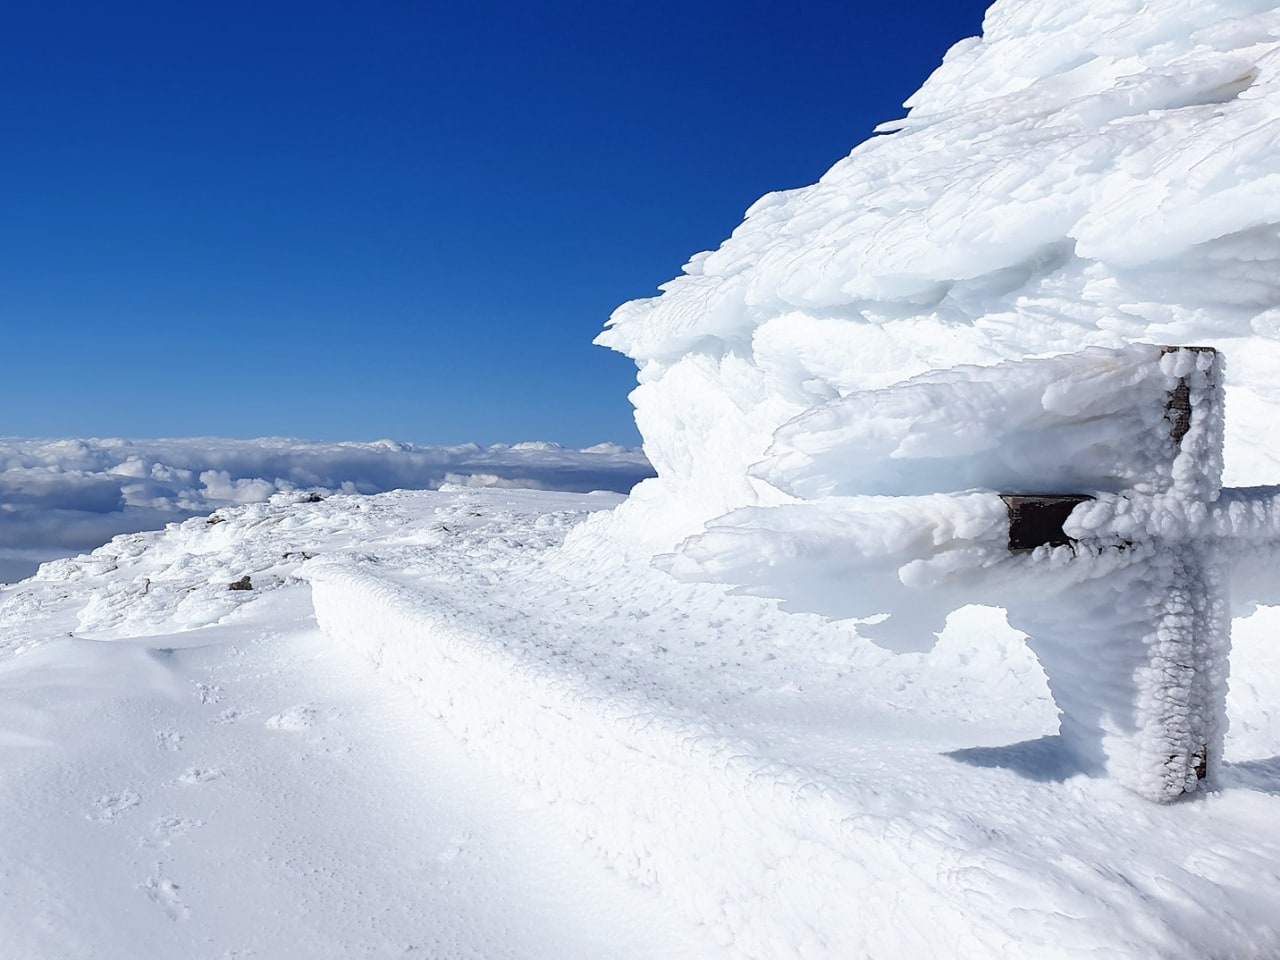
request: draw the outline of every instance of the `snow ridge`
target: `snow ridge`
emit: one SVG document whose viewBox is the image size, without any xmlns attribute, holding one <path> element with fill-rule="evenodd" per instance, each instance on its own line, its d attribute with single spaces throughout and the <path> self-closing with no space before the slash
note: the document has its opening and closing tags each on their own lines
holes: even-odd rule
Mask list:
<svg viewBox="0 0 1280 960">
<path fill-rule="evenodd" d="M 636 696 L 595 690 L 569 673 L 520 657 L 493 637 L 542 628 L 515 617 L 496 631 L 492 621 L 477 629 L 475 610 L 460 609 L 422 585 L 412 588 L 381 578 L 364 564 L 326 563 L 308 568 L 318 621 L 329 635 L 358 647 L 390 675 L 410 683 L 424 704 L 472 747 L 564 808 L 573 826 L 627 876 L 654 886 L 749 957 L 825 957 L 848 950 L 899 949 L 921 956 L 941 955 L 949 945 L 973 937 L 957 915 L 926 929 L 903 928 L 896 898 L 926 895 L 932 878 L 929 865 L 949 858 L 943 846 L 921 836 L 912 842 L 912 857 L 904 860 L 893 817 L 852 802 L 820 774 L 765 761 L 751 743 L 737 742 Z M 849 897 L 862 904 L 856 913 L 847 908 Z M 776 897 L 778 884 L 786 885 L 787 898 Z M 856 832 L 845 826 L 852 818 L 860 822 Z"/>
<path fill-rule="evenodd" d="M 1199 805 L 1155 808 L 1070 762 L 1055 737 L 1018 744 L 1033 760 L 1026 777 L 1003 770 L 1002 750 L 958 746 L 967 741 L 1007 743 L 1011 735 L 969 726 L 965 695 L 953 693 L 955 717 L 930 734 L 918 694 L 900 692 L 891 705 L 875 693 L 948 672 L 911 657 L 848 655 L 856 666 L 845 681 L 827 686 L 817 655 L 841 630 L 703 585 L 685 591 L 677 604 L 642 606 L 664 577 L 618 561 L 597 573 L 576 568 L 577 552 L 550 544 L 506 559 L 477 550 L 479 526 L 451 543 L 461 556 L 485 556 L 485 572 L 462 572 L 438 552 L 336 553 L 305 567 L 320 627 L 402 681 L 477 754 L 540 792 L 572 828 L 623 873 L 651 886 L 746 957 L 1149 957 L 1265 957 L 1280 946 L 1280 933 L 1237 896 L 1244 876 L 1257 876 L 1270 853 L 1237 851 L 1229 839 L 1254 821 L 1240 792 Z M 1012 652 L 989 654 L 993 640 L 973 624 L 943 645 L 962 644 L 945 655 L 994 677 L 987 655 L 1009 670 Z M 1184 830 L 1205 831 L 1200 842 L 1227 855 L 1232 867 L 1207 873 L 1197 858 L 1149 859 Z M 757 663 L 726 664 L 735 640 L 754 621 L 779 645 Z M 1034 739 L 1041 710 L 1004 706 L 1010 723 Z M 658 651 L 634 677 L 617 654 L 633 646 Z M 992 694 L 1001 700 L 1030 679 L 1022 674 Z M 1153 879 L 1174 873 L 1187 897 Z M 796 681 L 766 696 L 753 690 L 778 684 L 782 676 Z M 1252 838 L 1270 850 L 1274 836 L 1253 830 Z"/>
</svg>

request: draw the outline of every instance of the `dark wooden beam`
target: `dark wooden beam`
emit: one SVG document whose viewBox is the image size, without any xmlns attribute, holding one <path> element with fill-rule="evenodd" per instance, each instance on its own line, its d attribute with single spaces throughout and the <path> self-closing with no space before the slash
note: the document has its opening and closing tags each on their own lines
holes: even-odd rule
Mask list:
<svg viewBox="0 0 1280 960">
<path fill-rule="evenodd" d="M 1175 444 L 1179 445 L 1189 429 L 1191 417 L 1190 390 L 1188 382 L 1183 377 L 1168 395 L 1166 410 L 1171 426 L 1170 435 Z M 1184 350 L 1200 353 L 1216 354 L 1216 348 L 1201 346 L 1162 346 L 1161 353 L 1166 354 Z"/>
<path fill-rule="evenodd" d="M 1007 508 L 1009 520 L 1009 551 L 1014 552 L 1030 551 L 1040 546 L 1059 546 L 1073 544 L 1077 542 L 1065 533 L 1063 527 L 1072 510 L 1079 504 L 1095 498 L 1087 495 L 1073 494 L 1048 494 L 1038 495 L 1000 494 Z"/>
</svg>

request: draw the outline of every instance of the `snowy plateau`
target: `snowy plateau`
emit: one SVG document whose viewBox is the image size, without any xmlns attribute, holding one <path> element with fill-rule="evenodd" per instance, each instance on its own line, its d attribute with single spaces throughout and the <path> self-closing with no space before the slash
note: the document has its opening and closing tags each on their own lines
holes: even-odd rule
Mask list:
<svg viewBox="0 0 1280 960">
<path fill-rule="evenodd" d="M 1277 960 L 1280 956 L 1280 609 L 1280 301 L 1280 6 L 1273 0 L 1001 0 L 987 12 L 982 37 L 959 42 L 895 120 L 809 187 L 763 197 L 719 249 L 695 256 L 659 296 L 621 306 L 597 341 L 637 361 L 636 416 L 655 475 L 624 495 L 557 483 L 551 461 L 533 490 L 514 487 L 519 471 L 451 469 L 421 490 L 368 493 L 263 467 L 240 476 L 168 455 L 68 448 L 112 506 L 215 511 L 120 537 L 0 590 L 0 955 L 18 958 L 643 957 Z M 1161 614 L 1212 627 L 1205 655 L 1225 665 L 1196 696 L 1150 706 L 1148 678 L 1115 649 L 1174 650 L 1180 637 L 1142 631 L 1155 594 Z M 1010 560 L 1001 492 L 1089 494 L 1062 530 L 1101 547 L 1046 546 Z M 1167 803 L 1143 758 L 1182 722 L 1207 729 L 1206 776 L 1182 769 L 1190 794 Z M 57 451 L 10 444 L 9 458 L 33 505 L 59 471 Z M 628 459 L 626 451 L 555 452 L 523 453 L 600 464 Z M 1168 398 L 1181 391 L 1191 413 L 1172 435 Z M 38 530 L 13 517 L 23 548 L 36 550 Z M 1187 579 L 1213 600 L 1173 597 Z"/>
</svg>

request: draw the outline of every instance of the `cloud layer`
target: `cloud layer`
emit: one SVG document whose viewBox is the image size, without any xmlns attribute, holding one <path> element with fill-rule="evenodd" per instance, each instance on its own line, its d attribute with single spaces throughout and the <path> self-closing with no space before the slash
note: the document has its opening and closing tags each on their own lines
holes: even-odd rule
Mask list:
<svg viewBox="0 0 1280 960">
<path fill-rule="evenodd" d="M 481 446 L 424 447 L 390 441 L 317 443 L 288 439 L 56 440 L 0 438 L 0 582 L 31 573 L 39 559 L 91 548 L 117 534 L 155 528 L 233 504 L 261 501 L 278 492 L 301 491 L 375 493 L 393 489 L 435 489 L 446 482 L 474 486 L 504 486 L 584 492 L 597 489 L 624 492 L 653 471 L 640 451 L 607 444 L 576 451 L 548 443 Z"/>
</svg>

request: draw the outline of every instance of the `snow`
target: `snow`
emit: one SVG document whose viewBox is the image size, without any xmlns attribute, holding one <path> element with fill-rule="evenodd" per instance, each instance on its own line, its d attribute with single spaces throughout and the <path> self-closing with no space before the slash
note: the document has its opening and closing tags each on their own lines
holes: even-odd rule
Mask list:
<svg viewBox="0 0 1280 960">
<path fill-rule="evenodd" d="M 311 448 L 273 440 L 231 450 L 206 441 L 5 443 L 6 530 L 12 549 L 40 550 L 42 518 L 84 532 L 127 515 L 179 522 L 43 565 L 34 578 L 0 589 L 0 844 L 0 937 L 20 956 L 471 956 L 1261 959 L 1280 956 L 1280 588 L 1280 437 L 1280 209 L 1280 9 L 1273 0 L 998 0 L 978 37 L 960 42 L 895 120 L 809 187 L 764 196 L 719 249 L 697 254 L 659 296 L 621 306 L 598 341 L 637 360 L 636 417 L 655 476 L 621 497 L 586 491 L 645 468 L 638 455 L 607 445 L 572 452 L 544 443 L 428 450 L 391 442 Z M 1063 527 L 1075 543 L 1011 551 L 1005 493 L 1083 493 Z M 429 490 L 378 494 L 409 475 Z M 1171 398 L 1186 391 L 1185 424 Z"/>
<path fill-rule="evenodd" d="M 1151 486 L 1171 471 L 1173 456 L 1158 428 L 1165 419 L 1166 397 L 1181 373 L 1164 369 L 1158 349 L 1136 345 L 1120 351 L 1093 348 L 1065 356 L 985 367 L 962 367 L 921 375 L 898 385 L 855 393 L 818 405 L 779 429 L 765 459 L 750 472 L 795 497 L 808 499 L 841 494 L 909 494 L 981 487 L 1030 493 L 1048 493 L 1104 486 L 1112 491 Z"/>
<path fill-rule="evenodd" d="M 1250 683 L 1232 690 L 1226 760 L 1217 789 L 1199 802 L 1159 807 L 1073 764 L 1039 663 L 990 610 L 960 610 L 930 653 L 896 655 L 859 640 L 854 627 L 705 583 L 682 584 L 615 551 L 609 563 L 586 567 L 564 542 L 617 497 L 484 489 L 336 496 L 310 503 L 290 494 L 115 540 L 89 555 L 47 564 L 36 578 L 0 590 L 0 818 L 15 867 L 1 877 L 0 928 L 17 956 L 259 955 L 380 955 L 414 947 L 443 956 L 1268 957 L 1280 948 L 1276 906 L 1280 658 L 1267 628 L 1238 632 L 1233 665 Z M 254 590 L 226 589 L 247 574 Z"/>
<path fill-rule="evenodd" d="M 382 539 L 430 541 L 433 508 L 452 518 L 456 494 L 444 493 L 415 512 L 345 494 L 314 504 L 289 496 L 228 510 L 217 525 L 199 517 L 161 532 L 121 536 L 89 556 L 47 564 L 36 579 L 0 590 L 0 842 L 0 931 L 6 956 L 29 958 L 250 957 L 422 956 L 472 958 L 574 957 L 699 958 L 724 955 L 714 942 L 647 892 L 624 883 L 563 830 L 552 808 L 469 755 L 454 737 L 426 716 L 408 691 L 380 676 L 356 650 L 331 643 L 315 626 L 308 588 L 295 577 L 304 556 L 354 546 L 377 550 Z M 566 505 L 610 506 L 617 498 L 525 494 L 549 513 L 542 525 L 554 536 Z M 256 588 L 229 592 L 227 582 L 248 573 Z"/>
<path fill-rule="evenodd" d="M 622 305 L 597 341 L 637 360 L 640 381 L 631 399 L 657 479 L 642 484 L 615 515 L 587 524 L 682 579 L 715 581 L 795 610 L 857 621 L 858 634 L 900 651 L 929 649 L 950 613 L 974 601 L 1004 608 L 1048 672 L 1068 752 L 1155 800 L 1180 796 L 1213 770 L 1225 721 L 1230 559 L 1267 563 L 1280 532 L 1266 515 L 1279 490 L 1221 495 L 1222 484 L 1263 484 L 1280 478 L 1280 445 L 1267 442 L 1280 409 L 1277 393 L 1280 211 L 1275 205 L 1280 124 L 1280 11 L 1273 2 L 1044 2 L 994 4 L 979 39 L 959 43 L 908 103 L 909 114 L 854 150 L 814 185 L 763 197 L 720 248 L 696 255 L 659 296 Z M 1064 547 L 1035 558 L 1009 555 L 999 494 L 1087 494 L 1065 527 L 1089 548 Z M 1179 452 L 1165 408 L 1179 379 L 1198 411 Z M 1225 374 L 1211 369 L 1210 352 L 1159 353 L 1158 344 L 1214 346 L 1229 359 Z M 1225 377 L 1227 418 L 1220 399 L 1198 408 Z M 1248 606 L 1275 589 L 1238 596 Z M 1102 662 L 1117 675 L 1099 683 Z"/>
<path fill-rule="evenodd" d="M 926 649 L 954 610 L 976 601 L 1008 608 L 1010 625 L 1026 633 L 1060 709 L 1063 746 L 1084 769 L 1106 773 L 1152 800 L 1170 800 L 1197 789 L 1199 775 L 1213 781 L 1221 757 L 1229 644 L 1226 584 L 1232 563 L 1222 544 L 1238 534 L 1248 542 L 1280 543 L 1280 531 L 1268 511 L 1280 490 L 1232 491 L 1221 506 L 1222 362 L 1215 352 L 1136 345 L 1119 350 L 1091 349 L 1071 356 L 940 371 L 823 404 L 780 429 L 767 457 L 751 471 L 798 499 L 775 507 L 746 507 L 710 522 L 658 563 L 679 579 L 720 581 L 759 596 L 783 598 L 786 608 L 860 620 L 859 633 L 896 650 Z M 999 491 L 1027 494 L 1074 491 L 1093 497 L 1073 509 L 1062 528 L 1077 543 L 1037 548 L 1029 557 L 1010 550 L 1008 511 Z M 1169 409 L 1179 390 L 1186 393 L 1183 413 Z"/>
</svg>

